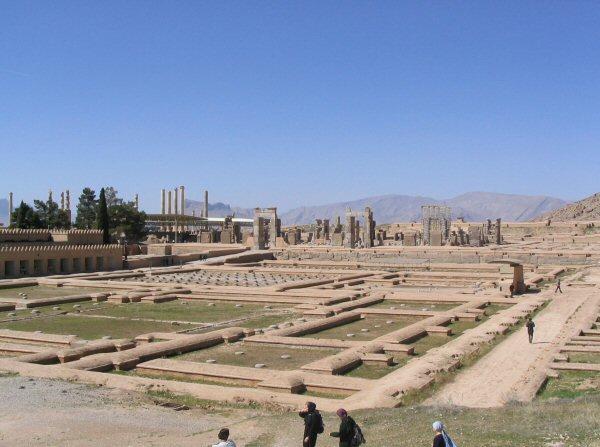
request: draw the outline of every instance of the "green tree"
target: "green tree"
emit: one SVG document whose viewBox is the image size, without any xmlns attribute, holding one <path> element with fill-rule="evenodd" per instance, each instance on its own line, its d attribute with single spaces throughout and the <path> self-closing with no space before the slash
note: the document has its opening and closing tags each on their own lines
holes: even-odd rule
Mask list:
<svg viewBox="0 0 600 447">
<path fill-rule="evenodd" d="M 109 217 L 106 196 L 104 187 L 100 192 L 97 210 L 97 223 L 96 225 L 98 229 L 102 230 L 103 234 L 103 242 L 106 244 L 110 243 Z"/>
<path fill-rule="evenodd" d="M 111 186 L 108 186 L 104 188 L 105 192 L 106 200 L 107 205 L 109 208 L 115 205 L 119 205 L 123 204 L 123 199 L 119 198 L 118 196 L 118 192 L 115 188 Z"/>
<path fill-rule="evenodd" d="M 123 233 L 124 233 L 129 242 L 136 242 L 141 240 L 146 234 L 145 228 L 146 218 L 146 213 L 137 210 L 133 202 L 129 202 L 113 206 L 109 208 L 109 213 L 111 233 L 118 237 Z"/>
<path fill-rule="evenodd" d="M 96 215 L 97 203 L 95 193 L 95 191 L 88 187 L 84 188 L 80 197 L 79 198 L 79 202 L 77 206 L 77 214 L 75 222 L 75 226 L 80 229 L 91 229 L 95 227 L 96 221 Z"/>
<path fill-rule="evenodd" d="M 40 216 L 36 213 L 32 207 L 23 201 L 21 201 L 20 205 L 13 211 L 12 216 L 12 222 L 11 228 L 30 229 L 38 229 L 45 228 L 44 224 L 40 218 Z"/>
</svg>

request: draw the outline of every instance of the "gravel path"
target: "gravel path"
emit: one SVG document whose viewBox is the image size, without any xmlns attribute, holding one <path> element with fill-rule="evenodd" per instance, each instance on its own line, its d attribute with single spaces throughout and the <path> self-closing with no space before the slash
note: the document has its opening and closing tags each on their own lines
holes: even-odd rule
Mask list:
<svg viewBox="0 0 600 447">
<path fill-rule="evenodd" d="M 525 326 L 511 335 L 475 364 L 458 374 L 455 380 L 445 386 L 431 398 L 426 401 L 425 405 L 453 405 L 480 408 L 501 406 L 512 401 L 531 401 L 542 383 L 549 365 L 557 351 L 556 347 L 565 342 L 572 334 L 573 329 L 583 324 L 583 320 L 589 317 L 589 309 L 596 304 L 596 292 L 581 289 L 568 291 L 554 299 L 534 320 L 536 327 L 533 345 L 528 343 L 527 331 Z M 587 303 L 584 311 L 578 312 L 583 303 Z"/>
</svg>

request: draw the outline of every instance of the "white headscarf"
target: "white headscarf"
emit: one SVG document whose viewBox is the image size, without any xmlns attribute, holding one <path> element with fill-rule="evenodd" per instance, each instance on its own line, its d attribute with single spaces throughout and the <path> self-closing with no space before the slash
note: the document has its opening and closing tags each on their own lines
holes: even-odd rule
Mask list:
<svg viewBox="0 0 600 447">
<path fill-rule="evenodd" d="M 437 421 L 432 424 L 434 430 L 441 433 L 445 442 L 446 447 L 457 447 L 453 440 L 451 438 L 446 432 L 444 424 L 440 421 Z"/>
</svg>

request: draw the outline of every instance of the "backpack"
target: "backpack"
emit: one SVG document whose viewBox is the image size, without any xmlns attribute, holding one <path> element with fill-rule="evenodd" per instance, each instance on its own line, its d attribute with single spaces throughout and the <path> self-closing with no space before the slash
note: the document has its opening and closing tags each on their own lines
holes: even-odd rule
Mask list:
<svg viewBox="0 0 600 447">
<path fill-rule="evenodd" d="M 354 434 L 354 435 L 351 441 L 351 447 L 355 447 L 359 446 L 364 443 L 366 443 L 366 441 L 362 433 L 362 431 L 359 425 L 355 423 Z"/>
<path fill-rule="evenodd" d="M 324 426 L 323 419 L 320 413 L 316 412 L 315 411 L 315 415 L 317 418 L 317 432 L 318 434 L 322 434 L 324 431 Z"/>
</svg>

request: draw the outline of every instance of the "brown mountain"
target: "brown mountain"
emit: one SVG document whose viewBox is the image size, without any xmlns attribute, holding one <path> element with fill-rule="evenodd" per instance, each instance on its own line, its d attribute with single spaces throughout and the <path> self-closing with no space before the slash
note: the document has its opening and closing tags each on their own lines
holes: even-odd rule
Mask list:
<svg viewBox="0 0 600 447">
<path fill-rule="evenodd" d="M 554 221 L 579 221 L 600 220 L 600 193 L 598 193 L 579 201 L 572 203 L 553 211 L 541 215 L 533 220 L 540 221 L 550 219 Z"/>
</svg>

